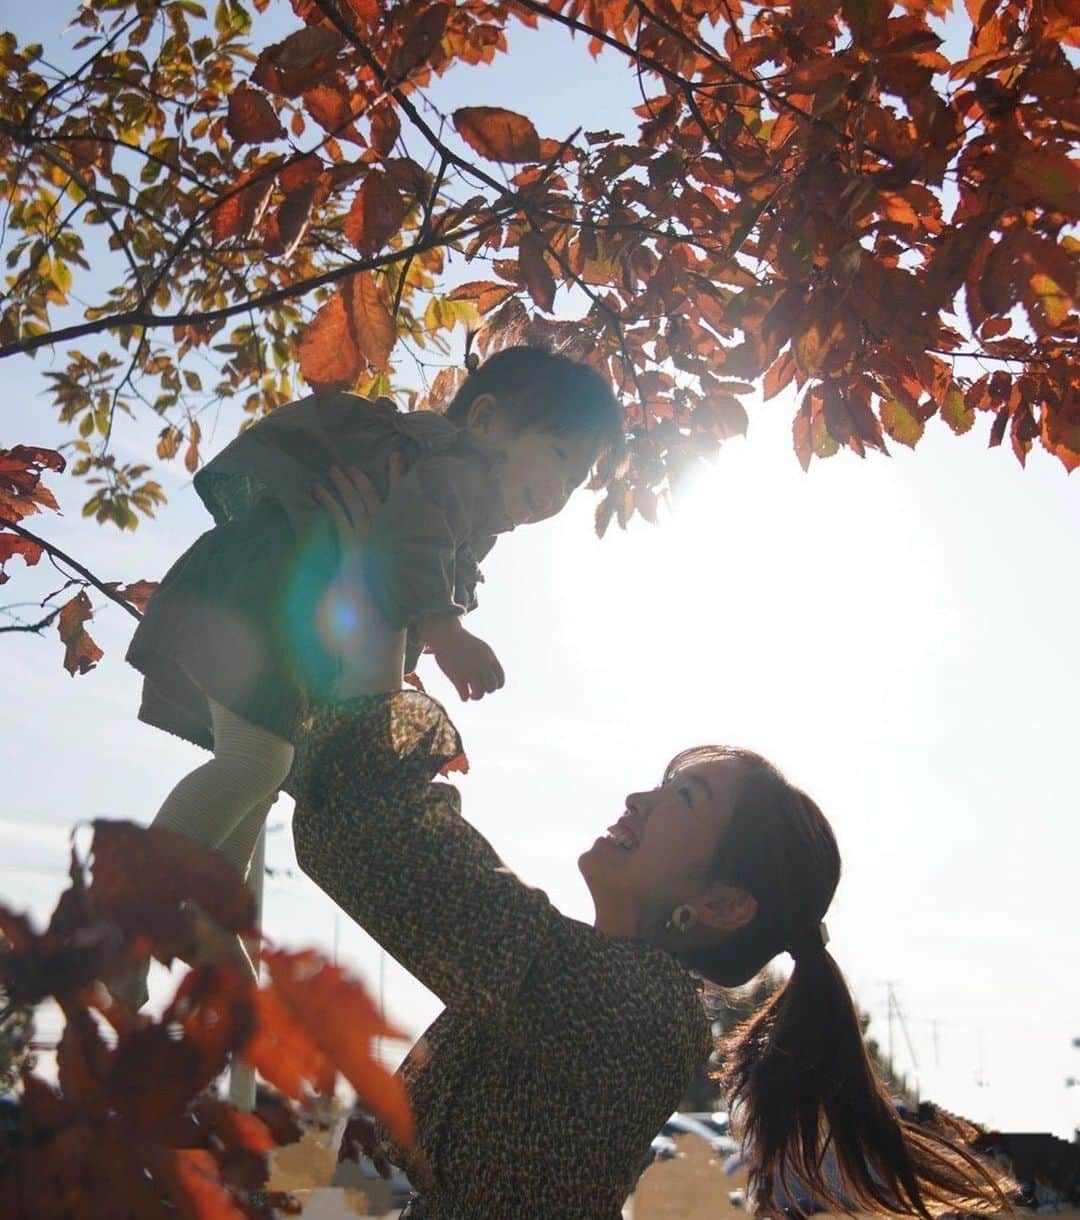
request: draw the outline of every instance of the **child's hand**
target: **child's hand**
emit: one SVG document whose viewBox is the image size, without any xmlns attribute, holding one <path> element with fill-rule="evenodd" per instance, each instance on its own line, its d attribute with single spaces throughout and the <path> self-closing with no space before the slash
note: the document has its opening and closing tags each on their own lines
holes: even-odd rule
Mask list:
<svg viewBox="0 0 1080 1220">
<path fill-rule="evenodd" d="M 456 616 L 439 616 L 417 624 L 419 635 L 432 651 L 439 666 L 452 683 L 463 701 L 476 700 L 501 688 L 505 681 L 504 671 L 495 653 L 487 643 L 467 631 Z"/>
</svg>

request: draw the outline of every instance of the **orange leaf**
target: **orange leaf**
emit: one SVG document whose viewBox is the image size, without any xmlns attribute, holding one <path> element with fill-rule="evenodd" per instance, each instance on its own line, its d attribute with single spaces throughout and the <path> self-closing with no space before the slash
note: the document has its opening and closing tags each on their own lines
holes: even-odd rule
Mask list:
<svg viewBox="0 0 1080 1220">
<path fill-rule="evenodd" d="M 19 445 L 9 449 L 0 449 L 0 516 L 16 521 L 38 512 L 43 507 L 59 512 L 58 505 L 51 491 L 39 483 L 45 469 L 61 472 L 65 469 L 66 461 L 57 451 L 36 447 Z"/>
<path fill-rule="evenodd" d="M 274 175 L 270 167 L 265 166 L 242 173 L 218 202 L 213 205 L 209 213 L 211 231 L 214 242 L 218 244 L 232 237 L 248 237 L 261 219 L 273 191 Z"/>
<path fill-rule="evenodd" d="M 98 819 L 93 824 L 91 897 L 99 914 L 119 926 L 129 937 L 150 936 L 155 954 L 165 962 L 188 946 L 188 921 L 179 909 L 182 902 L 192 900 L 217 923 L 230 932 L 251 931 L 255 916 L 253 899 L 237 870 L 222 857 L 185 836 L 163 828 L 138 826 L 130 822 Z"/>
<path fill-rule="evenodd" d="M 216 1160 L 211 1152 L 199 1149 L 172 1149 L 156 1147 L 149 1151 L 147 1158 L 151 1173 L 166 1189 L 181 1220 L 244 1220 L 245 1213 L 238 1208 L 222 1179 Z"/>
<path fill-rule="evenodd" d="M 326 962 L 316 952 L 291 953 L 272 951 L 264 958 L 276 990 L 285 1005 L 358 1092 L 366 1108 L 387 1125 L 397 1142 L 408 1146 L 413 1139 L 413 1122 L 402 1082 L 383 1067 L 373 1055 L 372 1042 L 379 1037 L 401 1038 L 402 1034 L 384 1020 L 362 984 L 347 977 L 341 969 Z"/>
<path fill-rule="evenodd" d="M 1046 449 L 1059 459 L 1070 473 L 1080 465 L 1080 408 L 1075 403 L 1063 409 L 1045 406 L 1042 413 L 1041 428 L 1041 440 Z"/>
<path fill-rule="evenodd" d="M 260 143 L 284 136 L 285 132 L 271 103 L 261 91 L 247 84 L 242 84 L 230 94 L 228 106 L 227 130 L 237 143 Z"/>
<path fill-rule="evenodd" d="M 354 115 L 350 90 L 343 80 L 336 78 L 331 80 L 318 83 L 304 93 L 303 100 L 306 110 L 324 130 L 333 134 L 347 136 L 347 131 L 351 126 Z"/>
<path fill-rule="evenodd" d="M 93 611 L 89 598 L 83 589 L 61 609 L 58 619 L 58 633 L 65 646 L 64 668 L 72 675 L 88 673 L 103 656 L 103 652 L 85 630 L 83 624 L 93 618 Z"/>
<path fill-rule="evenodd" d="M 28 566 L 34 566 L 40 559 L 42 550 L 40 546 L 30 540 L 3 531 L 0 535 L 0 584 L 4 583 L 10 578 L 4 570 L 5 563 L 15 555 L 20 555 Z"/>
<path fill-rule="evenodd" d="M 201 439 L 201 428 L 197 420 L 190 420 L 189 441 L 184 460 L 185 469 L 190 473 L 195 473 L 199 463 L 199 446 Z"/>
<path fill-rule="evenodd" d="M 385 173 L 373 169 L 365 178 L 354 199 L 344 224 L 345 236 L 363 255 L 372 255 L 378 252 L 399 229 L 409 207 L 398 190 L 393 186 Z"/>
<path fill-rule="evenodd" d="M 413 6 L 413 12 L 401 32 L 401 39 L 391 55 L 387 65 L 387 74 L 392 82 L 402 81 L 413 70 L 427 61 L 440 47 L 452 9 L 450 4 L 440 3 L 426 5 L 422 7 Z"/>
<path fill-rule="evenodd" d="M 477 152 L 490 159 L 502 162 L 531 162 L 540 159 L 540 142 L 535 127 L 529 119 L 517 113 L 497 107 L 465 107 L 455 111 L 452 116 L 455 127 L 464 140 Z"/>
<path fill-rule="evenodd" d="M 372 148 L 384 157 L 390 155 L 400 134 L 400 121 L 396 111 L 389 102 L 383 102 L 371 111 L 370 140 Z"/>
<path fill-rule="evenodd" d="M 140 580 L 127 585 L 112 585 L 116 593 L 141 613 L 145 611 L 147 604 L 158 587 L 158 582 L 144 580 Z"/>
<path fill-rule="evenodd" d="M 315 386 L 344 386 L 354 383 L 368 366 L 385 370 L 389 365 L 389 357 L 397 337 L 396 321 L 384 303 L 374 276 L 367 271 L 350 278 L 318 312 L 301 339 L 299 347 L 300 368 L 305 378 Z"/>
<path fill-rule="evenodd" d="M 256 1022 L 253 1034 L 240 1053 L 243 1059 L 257 1069 L 264 1078 L 287 1095 L 297 1100 L 308 1100 L 312 1095 L 327 1096 L 332 1093 L 336 1071 L 335 1066 L 315 1043 L 310 1034 L 293 1016 L 278 993 L 270 988 L 263 988 L 254 995 Z"/>
<path fill-rule="evenodd" d="M 318 156 L 312 154 L 303 156 L 289 162 L 281 171 L 278 178 L 279 185 L 286 196 L 318 179 L 324 168 L 324 164 Z"/>
<path fill-rule="evenodd" d="M 307 183 L 286 196 L 276 214 L 277 237 L 281 257 L 288 258 L 293 254 L 303 239 L 307 231 L 313 206 L 319 187 L 318 181 Z"/>
<path fill-rule="evenodd" d="M 519 267 L 521 276 L 527 287 L 531 297 L 540 308 L 547 312 L 552 310 L 556 288 L 555 280 L 545 258 L 545 244 L 543 238 L 537 233 L 531 231 L 522 237 L 519 249 Z"/>
<path fill-rule="evenodd" d="M 342 36 L 326 26 L 311 25 L 296 32 L 281 42 L 269 46 L 262 51 L 252 74 L 253 81 L 272 93 L 288 97 L 296 97 L 309 89 L 333 69 L 338 54 L 345 42 Z"/>
<path fill-rule="evenodd" d="M 492 281 L 470 281 L 457 287 L 449 293 L 448 299 L 455 300 L 465 299 L 474 301 L 479 314 L 486 314 L 504 302 L 514 291 L 513 287 Z"/>
</svg>

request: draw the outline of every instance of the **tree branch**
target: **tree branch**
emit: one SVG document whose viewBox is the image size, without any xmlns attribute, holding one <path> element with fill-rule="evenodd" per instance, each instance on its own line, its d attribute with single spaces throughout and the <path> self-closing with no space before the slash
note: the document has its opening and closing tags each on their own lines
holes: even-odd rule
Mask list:
<svg viewBox="0 0 1080 1220">
<path fill-rule="evenodd" d="M 0 527 L 8 529 L 39 546 L 56 561 L 62 562 L 75 571 L 84 580 L 109 599 L 122 607 L 138 621 L 143 617 L 134 607 L 97 577 L 84 566 L 51 543 L 11 520 L 0 517 Z"/>
<path fill-rule="evenodd" d="M 190 325 L 207 325 L 245 312 L 302 296 L 315 289 L 347 278 L 364 270 L 374 270 L 406 260 L 429 249 L 451 245 L 499 224 L 520 207 L 516 202 L 501 212 L 495 212 L 485 220 L 438 238 L 432 235 L 400 250 L 370 258 L 353 260 L 341 267 L 218 309 L 160 315 L 133 308 L 119 313 L 13 341 L 0 347 L 0 360 L 85 336 L 123 327 L 140 326 L 150 329 Z"/>
</svg>

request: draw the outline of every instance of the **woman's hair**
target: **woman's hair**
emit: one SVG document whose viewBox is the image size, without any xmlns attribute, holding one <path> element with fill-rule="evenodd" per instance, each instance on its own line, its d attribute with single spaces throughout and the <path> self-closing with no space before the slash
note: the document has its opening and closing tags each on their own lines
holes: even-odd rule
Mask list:
<svg viewBox="0 0 1080 1220">
<path fill-rule="evenodd" d="M 474 400 L 487 392 L 497 397 L 501 411 L 517 430 L 531 428 L 562 436 L 587 436 L 593 440 L 596 454 L 605 453 L 617 459 L 624 446 L 623 415 L 609 384 L 595 368 L 537 347 L 517 346 L 500 350 L 470 372 L 445 411 L 446 417 L 463 426 Z"/>
<path fill-rule="evenodd" d="M 713 862 L 710 879 L 736 885 L 756 898 L 757 912 L 748 924 L 712 947 L 680 955 L 689 968 L 724 988 L 745 984 L 782 950 L 793 953 L 795 969 L 786 983 L 759 1012 L 721 1044 L 721 1076 L 731 1108 L 739 1114 L 753 1161 L 751 1185 L 761 1211 L 770 1212 L 777 1183 L 791 1199 L 807 1190 L 829 1210 L 858 1210 L 927 1216 L 949 1210 L 1008 1210 L 1007 1180 L 945 1136 L 901 1120 L 875 1072 L 863 1041 L 861 1024 L 846 983 L 821 936 L 820 925 L 840 879 L 840 858 L 833 830 L 815 803 L 758 754 L 734 748 L 700 747 L 681 753 L 669 764 L 666 780 L 692 764 L 723 758 L 737 759 L 743 771 L 730 825 Z M 840 1174 L 827 1173 L 826 1153 Z"/>
</svg>

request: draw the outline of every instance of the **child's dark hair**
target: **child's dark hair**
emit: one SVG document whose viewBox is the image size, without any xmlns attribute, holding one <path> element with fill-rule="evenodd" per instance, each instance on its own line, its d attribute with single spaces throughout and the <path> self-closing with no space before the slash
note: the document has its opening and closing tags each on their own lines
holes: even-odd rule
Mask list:
<svg viewBox="0 0 1080 1220">
<path fill-rule="evenodd" d="M 686 966 L 724 988 L 745 984 L 781 951 L 791 953 L 795 965 L 789 980 L 758 1013 L 721 1044 L 720 1076 L 752 1153 L 751 1185 L 760 1212 L 772 1213 L 777 1183 L 791 1199 L 807 1192 L 830 1211 L 855 1211 L 928 1216 L 946 1211 L 1009 1210 L 1006 1179 L 945 1134 L 902 1121 L 875 1071 L 864 1044 L 860 1021 L 842 973 L 825 945 L 820 926 L 840 878 L 840 857 L 832 828 L 816 804 L 759 754 L 725 747 L 702 747 L 682 753 L 669 764 L 667 779 L 689 765 L 720 758 L 736 759 L 743 771 L 730 822 L 713 862 L 710 879 L 739 887 L 756 898 L 757 912 L 747 925 L 710 947 L 681 955 Z M 825 1161 L 827 1152 L 839 1171 L 839 1184 Z"/>
<path fill-rule="evenodd" d="M 618 459 L 624 447 L 623 416 L 609 383 L 595 368 L 537 347 L 515 346 L 496 352 L 469 374 L 446 409 L 446 418 L 464 426 L 472 403 L 486 392 L 497 396 L 502 410 L 516 429 L 536 428 L 554 435 L 591 437 L 598 456 L 602 453 Z"/>
</svg>

